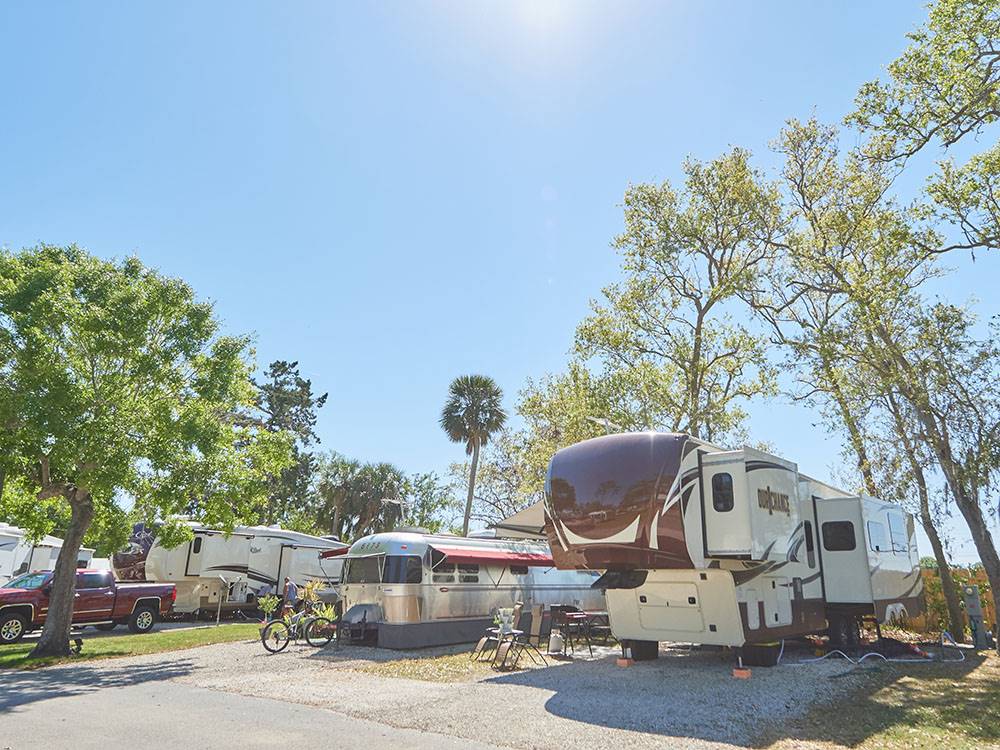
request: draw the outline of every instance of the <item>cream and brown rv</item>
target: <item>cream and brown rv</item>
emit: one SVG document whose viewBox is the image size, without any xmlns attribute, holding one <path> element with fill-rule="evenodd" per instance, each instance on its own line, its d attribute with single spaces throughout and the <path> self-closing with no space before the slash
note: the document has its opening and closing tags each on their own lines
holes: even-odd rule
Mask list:
<svg viewBox="0 0 1000 750">
<path fill-rule="evenodd" d="M 546 484 L 546 527 L 554 560 L 560 568 L 604 570 L 595 586 L 605 590 L 612 630 L 640 658 L 654 658 L 660 640 L 741 646 L 829 630 L 834 641 L 849 644 L 856 640 L 859 619 L 868 616 L 884 621 L 918 613 L 922 608 L 922 588 L 912 516 L 897 505 L 844 492 L 800 473 L 795 463 L 751 448 L 728 451 L 684 434 L 649 432 L 606 435 L 558 451 L 551 461 Z"/>
</svg>

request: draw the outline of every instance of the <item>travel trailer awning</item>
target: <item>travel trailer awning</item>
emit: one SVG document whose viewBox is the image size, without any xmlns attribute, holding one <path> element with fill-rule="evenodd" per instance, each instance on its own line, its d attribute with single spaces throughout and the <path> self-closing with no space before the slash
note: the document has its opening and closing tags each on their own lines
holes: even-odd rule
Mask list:
<svg viewBox="0 0 1000 750">
<path fill-rule="evenodd" d="M 447 544 L 443 543 L 435 543 L 430 547 L 444 556 L 444 562 L 462 564 L 479 564 L 498 563 L 508 565 L 539 566 L 551 567 L 554 565 L 551 554 L 538 552 L 500 549 L 488 549 Z"/>
<path fill-rule="evenodd" d="M 325 550 L 320 553 L 320 558 L 325 559 L 338 556 L 346 555 L 350 548 L 347 546 L 341 548 Z"/>
</svg>

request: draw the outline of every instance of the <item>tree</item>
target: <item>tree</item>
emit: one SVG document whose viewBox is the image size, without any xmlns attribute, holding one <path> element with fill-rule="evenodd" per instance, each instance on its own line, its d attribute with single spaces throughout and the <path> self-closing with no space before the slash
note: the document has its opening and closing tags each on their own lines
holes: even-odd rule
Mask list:
<svg viewBox="0 0 1000 750">
<path fill-rule="evenodd" d="M 449 386 L 449 396 L 442 411 L 440 424 L 452 442 L 465 443 L 466 453 L 472 457 L 469 474 L 467 498 L 463 522 L 463 537 L 468 535 L 479 457 L 481 448 L 488 443 L 491 436 L 503 427 L 506 420 L 506 413 L 502 407 L 502 391 L 490 377 L 479 375 L 458 376 Z"/>
<path fill-rule="evenodd" d="M 948 148 L 969 134 L 978 134 L 986 126 L 1000 119 L 1000 6 L 996 0 L 939 0 L 931 6 L 927 24 L 907 36 L 911 42 L 902 55 L 888 66 L 888 81 L 870 81 L 860 89 L 856 99 L 856 110 L 847 119 L 864 133 L 872 134 L 871 154 L 883 159 L 907 159 L 934 141 Z"/>
<path fill-rule="evenodd" d="M 337 454 L 332 454 L 320 460 L 316 483 L 317 505 L 314 516 L 335 537 L 346 540 L 354 539 L 375 532 L 391 530 L 401 521 L 406 507 L 407 482 L 402 470 L 388 463 L 362 463 Z"/>
<path fill-rule="evenodd" d="M 865 83 L 856 97 L 856 109 L 846 120 L 870 137 L 864 151 L 870 159 L 904 166 L 908 159 L 932 143 L 947 149 L 970 135 L 978 137 L 984 129 L 1000 120 L 1000 3 L 996 0 L 939 0 L 931 6 L 927 24 L 908 36 L 912 43 L 888 67 L 888 80 Z M 949 242 L 926 248 L 929 252 L 1000 247 L 1000 203 L 997 198 L 1000 181 L 1000 145 L 994 144 L 959 167 L 950 160 L 939 163 L 937 174 L 930 178 L 926 192 L 931 204 L 925 208 L 935 218 L 953 226 L 958 234 Z"/>
<path fill-rule="evenodd" d="M 533 447 L 527 433 L 505 428 L 498 432 L 484 449 L 477 473 L 476 490 L 471 519 L 487 526 L 493 525 L 526 508 L 542 499 L 542 489 L 548 457 L 543 461 L 529 461 L 529 452 Z M 450 471 L 457 484 L 465 481 L 469 474 L 470 468 L 467 462 L 451 464 Z"/>
<path fill-rule="evenodd" d="M 315 457 L 308 449 L 311 444 L 321 442 L 315 432 L 318 411 L 326 402 L 328 394 L 317 395 L 313 393 L 311 381 L 301 377 L 298 363 L 279 360 L 271 363 L 262 382 L 253 381 L 258 391 L 254 411 L 261 415 L 262 426 L 269 431 L 283 431 L 294 436 L 293 450 L 295 462 L 272 479 L 268 500 L 261 513 L 260 522 L 270 525 L 280 520 L 287 522 L 291 513 L 302 510 L 308 503 L 313 474 L 316 467 Z"/>
<path fill-rule="evenodd" d="M 452 487 L 447 483 L 442 482 L 434 472 L 414 474 L 407 479 L 405 489 L 405 501 L 403 508 L 402 524 L 413 527 L 425 528 L 431 533 L 439 533 L 450 528 L 453 518 L 453 514 L 458 508 L 452 494 Z"/>
<path fill-rule="evenodd" d="M 57 501 L 69 510 L 69 520 L 55 569 L 48 617 L 34 655 L 68 655 L 78 549 L 95 519 L 113 519 L 122 496 L 133 497 L 137 514 L 167 519 L 196 500 L 204 522 L 227 529 L 246 518 L 266 494 L 266 477 L 287 465 L 290 445 L 287 435 L 237 426 L 236 414 L 253 402 L 247 339 L 219 335 L 210 305 L 196 301 L 189 286 L 144 267 L 135 257 L 117 263 L 101 260 L 75 247 L 41 246 L 18 253 L 0 251 L 0 461 L 8 481 L 19 482 L 31 504 Z M 178 525 L 166 525 L 164 534 L 179 536 Z"/>
<path fill-rule="evenodd" d="M 774 391 L 773 372 L 766 362 L 765 339 L 734 316 L 774 251 L 773 238 L 783 230 L 779 194 L 750 167 L 748 152 L 737 148 L 710 162 L 685 161 L 683 191 L 677 192 L 670 184 L 630 186 L 625 195 L 625 231 L 613 241 L 623 260 L 624 281 L 604 288 L 605 303 L 592 303 L 593 314 L 576 329 L 576 352 L 583 360 L 597 359 L 606 371 L 639 385 L 658 404 L 659 418 L 672 428 L 711 441 L 737 435 L 746 416 L 741 403 Z"/>
</svg>

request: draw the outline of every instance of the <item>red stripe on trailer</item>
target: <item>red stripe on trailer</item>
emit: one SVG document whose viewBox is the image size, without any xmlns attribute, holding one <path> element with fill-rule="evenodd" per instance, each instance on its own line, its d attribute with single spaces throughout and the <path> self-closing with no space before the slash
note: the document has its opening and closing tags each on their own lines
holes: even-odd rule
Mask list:
<svg viewBox="0 0 1000 750">
<path fill-rule="evenodd" d="M 475 564 L 496 563 L 532 566 L 543 566 L 550 567 L 554 565 L 551 554 L 538 552 L 496 549 L 486 549 L 467 547 L 462 547 L 434 544 L 432 548 L 445 555 L 445 562 L 461 564 Z"/>
<path fill-rule="evenodd" d="M 347 554 L 349 547 L 345 546 L 346 547 L 335 549 L 325 550 L 320 553 L 320 558 L 328 558 Z"/>
</svg>

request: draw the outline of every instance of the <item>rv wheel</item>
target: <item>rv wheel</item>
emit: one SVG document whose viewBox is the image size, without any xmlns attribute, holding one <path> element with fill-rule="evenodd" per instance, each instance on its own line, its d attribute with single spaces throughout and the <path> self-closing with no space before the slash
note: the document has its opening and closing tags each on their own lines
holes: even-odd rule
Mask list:
<svg viewBox="0 0 1000 750">
<path fill-rule="evenodd" d="M 631 649 L 632 657 L 635 661 L 639 661 L 654 660 L 658 658 L 659 643 L 656 641 L 632 640 L 628 643 Z"/>
</svg>

